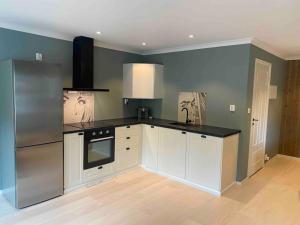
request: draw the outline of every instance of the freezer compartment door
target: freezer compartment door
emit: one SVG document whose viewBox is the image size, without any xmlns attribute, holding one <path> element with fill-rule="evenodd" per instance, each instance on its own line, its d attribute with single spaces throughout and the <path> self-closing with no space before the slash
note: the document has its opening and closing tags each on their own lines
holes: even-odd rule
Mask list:
<svg viewBox="0 0 300 225">
<path fill-rule="evenodd" d="M 17 148 L 16 153 L 16 181 L 17 185 L 16 190 L 16 203 L 17 208 L 23 208 L 58 196 L 63 194 L 63 143 L 61 142 L 22 148 Z"/>
<path fill-rule="evenodd" d="M 63 100 L 62 77 L 61 70 L 59 65 L 36 62 L 14 61 L 15 89 L 15 102 L 16 124 L 16 147 L 23 147 L 47 143 L 59 141 L 63 140 L 63 134 L 62 130 L 63 124 Z"/>
</svg>

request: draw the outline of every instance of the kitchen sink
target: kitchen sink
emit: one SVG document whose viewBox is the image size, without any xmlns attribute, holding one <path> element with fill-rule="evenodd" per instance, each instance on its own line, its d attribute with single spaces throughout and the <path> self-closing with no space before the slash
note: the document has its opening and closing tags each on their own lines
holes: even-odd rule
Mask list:
<svg viewBox="0 0 300 225">
<path fill-rule="evenodd" d="M 169 124 L 172 124 L 170 125 L 184 126 L 196 126 L 194 124 L 181 122 L 173 122 Z"/>
</svg>

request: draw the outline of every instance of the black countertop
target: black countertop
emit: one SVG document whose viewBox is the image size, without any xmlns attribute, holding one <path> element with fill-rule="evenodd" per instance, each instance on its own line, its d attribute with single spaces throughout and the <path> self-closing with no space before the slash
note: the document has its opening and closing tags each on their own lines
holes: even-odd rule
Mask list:
<svg viewBox="0 0 300 225">
<path fill-rule="evenodd" d="M 74 133 L 78 132 L 83 131 L 82 129 L 68 125 L 69 124 L 64 124 L 63 128 L 63 132 L 64 134 L 67 133 Z"/>
<path fill-rule="evenodd" d="M 145 124 L 168 128 L 176 129 L 189 132 L 196 133 L 213 136 L 218 137 L 227 137 L 241 132 L 240 130 L 217 127 L 205 125 L 200 125 L 198 126 L 181 124 L 177 125 L 171 124 L 177 121 L 166 120 L 162 119 L 157 119 L 139 120 L 135 118 L 123 118 L 119 119 L 103 120 L 84 123 L 78 123 L 68 124 L 64 125 L 64 133 L 71 133 L 78 132 L 90 129 L 98 128 L 113 127 L 117 127 L 131 125 L 141 124 Z"/>
</svg>

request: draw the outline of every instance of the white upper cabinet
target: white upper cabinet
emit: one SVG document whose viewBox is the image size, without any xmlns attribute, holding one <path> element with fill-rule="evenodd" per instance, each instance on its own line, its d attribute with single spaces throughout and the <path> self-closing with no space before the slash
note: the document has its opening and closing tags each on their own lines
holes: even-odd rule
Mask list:
<svg viewBox="0 0 300 225">
<path fill-rule="evenodd" d="M 163 98 L 163 72 L 164 68 L 163 65 L 153 64 L 134 63 L 130 64 L 123 64 L 123 98 L 144 99 L 158 99 Z"/>
</svg>

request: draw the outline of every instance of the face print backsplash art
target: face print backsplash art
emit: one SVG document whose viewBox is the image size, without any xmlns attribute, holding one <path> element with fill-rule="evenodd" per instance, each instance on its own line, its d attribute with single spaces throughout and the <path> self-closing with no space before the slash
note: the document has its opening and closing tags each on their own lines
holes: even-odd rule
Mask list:
<svg viewBox="0 0 300 225">
<path fill-rule="evenodd" d="M 186 115 L 188 111 L 188 117 L 191 123 L 195 125 L 200 125 L 204 124 L 205 120 L 206 102 L 206 93 L 202 92 L 181 92 L 179 93 L 178 102 L 178 121 L 182 122 L 186 122 Z"/>
<path fill-rule="evenodd" d="M 87 122 L 94 121 L 94 93 L 92 92 L 69 92 L 65 91 L 64 94 L 64 122 L 65 124 L 70 123 Z"/>
</svg>

